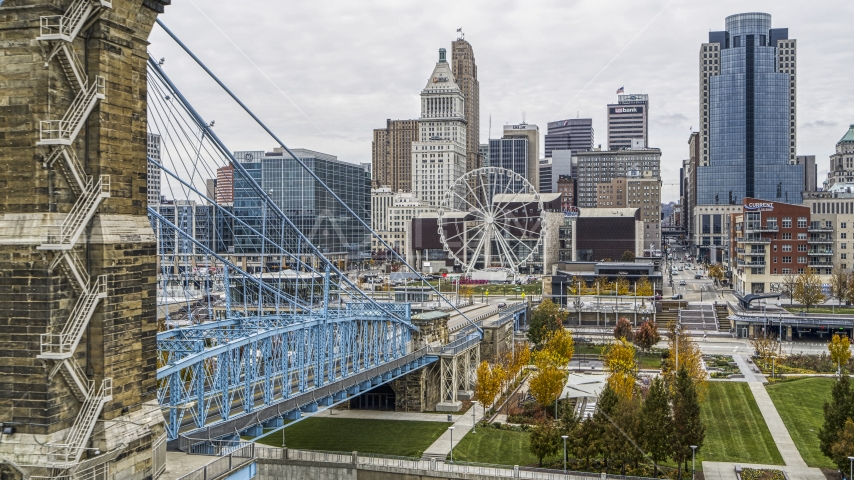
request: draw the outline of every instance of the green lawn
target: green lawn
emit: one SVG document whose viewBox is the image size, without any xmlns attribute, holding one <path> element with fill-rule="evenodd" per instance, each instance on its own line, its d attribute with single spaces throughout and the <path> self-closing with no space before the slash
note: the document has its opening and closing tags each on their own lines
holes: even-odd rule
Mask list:
<svg viewBox="0 0 854 480">
<path fill-rule="evenodd" d="M 262 439 L 260 443 L 280 447 L 282 443 L 282 432 L 284 432 L 286 443 L 289 448 L 347 452 L 353 451 L 400 456 L 419 457 L 452 424 L 443 422 L 357 419 L 311 418 L 297 423 Z"/>
<path fill-rule="evenodd" d="M 479 428 L 475 434 L 469 433 L 454 447 L 454 460 L 492 464 L 513 465 L 538 465 L 538 459 L 529 451 L 530 433 L 496 429 L 492 428 Z"/>
<path fill-rule="evenodd" d="M 521 301 L 521 293 L 525 293 L 528 295 L 540 295 L 542 292 L 542 282 L 537 282 L 523 285 L 503 284 L 473 285 L 473 293 L 479 296 L 483 293 L 484 294 L 488 291 L 490 296 L 494 296 L 498 295 L 503 296 L 518 296 Z"/>
<path fill-rule="evenodd" d="M 637 350 L 636 357 L 638 364 L 641 369 L 660 369 L 661 359 L 661 355 L 657 353 L 643 353 Z M 588 344 L 578 345 L 575 346 L 574 354 L 583 355 L 602 355 L 605 346 L 601 345 L 592 345 Z"/>
<path fill-rule="evenodd" d="M 783 460 L 775 444 L 747 383 L 733 382 L 709 382 L 701 411 L 701 417 L 706 426 L 706 432 L 704 444 L 698 453 L 698 460 L 725 462 L 736 462 L 783 465 Z"/>
<path fill-rule="evenodd" d="M 834 380 L 829 378 L 802 378 L 796 380 L 788 381 L 767 387 L 768 392 L 772 399 L 801 455 L 809 467 L 820 467 L 835 468 L 833 462 L 822 454 L 819 448 L 818 432 L 823 422 L 823 406 L 825 401 L 829 401 Z"/>
</svg>

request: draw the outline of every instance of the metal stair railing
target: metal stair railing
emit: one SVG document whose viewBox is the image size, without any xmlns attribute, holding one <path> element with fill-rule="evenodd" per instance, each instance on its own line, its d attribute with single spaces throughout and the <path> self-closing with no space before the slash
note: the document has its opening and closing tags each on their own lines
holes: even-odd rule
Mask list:
<svg viewBox="0 0 854 480">
<path fill-rule="evenodd" d="M 98 101 L 105 98 L 105 78 L 97 75 L 94 82 L 85 89 L 80 90 L 61 120 L 44 120 L 39 122 L 39 140 L 36 145 L 71 145 L 82 127 L 83 121 L 91 113 Z"/>
<path fill-rule="evenodd" d="M 81 402 L 85 402 L 86 397 L 91 390 L 94 382 L 88 378 L 79 363 L 72 356 L 61 361 L 61 365 L 60 372 L 68 385 L 75 391 L 75 395 Z"/>
<path fill-rule="evenodd" d="M 50 168 L 62 157 L 65 161 L 59 162 L 60 168 L 76 197 L 81 195 L 87 188 L 91 180 L 90 176 L 86 174 L 84 168 L 80 162 L 75 150 L 72 146 L 60 145 L 55 147 L 45 159 L 42 165 L 46 168 Z"/>
<path fill-rule="evenodd" d="M 53 271 L 58 265 L 63 264 L 68 277 L 72 277 L 76 280 L 82 294 L 87 292 L 90 278 L 87 272 L 79 258 L 73 250 L 65 250 L 55 256 L 48 270 Z"/>
<path fill-rule="evenodd" d="M 44 250 L 69 250 L 74 247 L 85 227 L 94 215 L 99 205 L 104 198 L 110 197 L 110 177 L 106 175 L 101 175 L 98 182 L 93 185 L 90 179 L 90 186 L 77 200 L 71 210 L 60 225 L 51 228 L 49 232 L 47 242 L 37 248 Z"/>
<path fill-rule="evenodd" d="M 98 385 L 92 385 L 78 414 L 63 443 L 47 443 L 49 459 L 54 463 L 77 463 L 85 450 L 85 445 L 93 430 L 104 404 L 112 399 L 112 378 L 106 378 Z"/>
<path fill-rule="evenodd" d="M 100 300 L 106 297 L 106 275 L 100 275 L 87 291 L 80 295 L 68 320 L 59 334 L 46 333 L 41 335 L 41 353 L 36 358 L 62 359 L 71 357 L 79 342 Z"/>
<path fill-rule="evenodd" d="M 78 93 L 87 87 L 88 83 L 88 77 L 83 66 L 78 57 L 75 51 L 71 45 L 63 42 L 59 46 L 57 53 L 57 57 L 61 67 L 67 78 Z"/>
<path fill-rule="evenodd" d="M 44 16 L 40 17 L 40 36 L 36 39 L 42 41 L 59 40 L 70 42 L 77 36 L 85 23 L 90 17 L 96 6 L 91 0 L 74 0 L 63 15 L 58 15 Z"/>
</svg>

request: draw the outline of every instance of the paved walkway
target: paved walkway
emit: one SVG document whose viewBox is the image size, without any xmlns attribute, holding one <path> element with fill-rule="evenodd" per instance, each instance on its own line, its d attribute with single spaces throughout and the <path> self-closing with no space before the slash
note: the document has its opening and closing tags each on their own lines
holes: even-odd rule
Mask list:
<svg viewBox="0 0 854 480">
<path fill-rule="evenodd" d="M 423 421 L 447 422 L 447 414 L 411 412 L 383 411 L 371 410 L 330 409 L 315 414 L 314 417 L 371 419 L 388 420 Z M 454 414 L 451 421 L 456 421 L 460 419 L 460 415 Z"/>
<path fill-rule="evenodd" d="M 742 468 L 769 469 L 784 470 L 787 475 L 789 480 L 826 480 L 826 478 L 820 469 L 816 468 L 769 465 L 750 464 L 744 463 L 714 462 L 702 462 L 703 473 L 705 480 L 736 480 L 735 471 L 736 464 Z"/>
<path fill-rule="evenodd" d="M 738 365 L 745 377 L 743 381 L 747 382 L 752 392 L 761 413 L 776 445 L 787 467 L 799 468 L 807 469 L 808 468 L 796 446 L 781 417 L 769 395 L 764 385 L 765 379 L 764 375 L 755 371 L 755 365 L 749 364 L 742 355 L 733 355 L 733 359 Z M 790 473 L 787 468 L 785 472 Z M 816 470 L 820 473 L 819 469 L 811 469 Z"/>
<path fill-rule="evenodd" d="M 182 452 L 166 451 L 166 468 L 159 478 L 159 480 L 174 480 L 204 466 L 205 465 L 217 459 L 217 457 L 202 455 L 188 455 Z"/>
<path fill-rule="evenodd" d="M 422 456 L 423 459 L 435 458 L 444 460 L 451 451 L 451 432 L 449 428 L 429 447 L 425 451 Z M 473 425 L 473 416 L 470 409 L 467 413 L 462 415 L 453 423 L 453 445 L 456 446 L 465 435 L 469 433 Z M 485 412 L 483 406 L 479 403 L 474 405 L 477 422 L 483 418 Z"/>
</svg>

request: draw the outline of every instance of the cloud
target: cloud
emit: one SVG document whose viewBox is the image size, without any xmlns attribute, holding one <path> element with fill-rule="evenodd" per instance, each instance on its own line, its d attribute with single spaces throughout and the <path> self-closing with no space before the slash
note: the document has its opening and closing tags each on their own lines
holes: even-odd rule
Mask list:
<svg viewBox="0 0 854 480">
<path fill-rule="evenodd" d="M 835 127 L 839 125 L 839 122 L 831 121 L 817 120 L 813 122 L 808 122 L 800 124 L 800 129 L 820 128 Z"/>
<path fill-rule="evenodd" d="M 678 196 L 678 170 L 688 153 L 689 127 L 698 128 L 699 49 L 711 30 L 723 30 L 726 16 L 747 10 L 742 1 L 694 2 L 664 0 L 603 2 L 594 0 L 524 2 L 501 0 L 406 2 L 387 0 L 284 2 L 280 0 L 192 0 L 206 15 L 201 15 L 192 2 L 173 2 L 160 18 L 291 147 L 302 147 L 329 153 L 349 162 L 370 162 L 372 129 L 384 127 L 386 119 L 418 118 L 420 92 L 432 70 L 440 46 L 449 49 L 460 25 L 474 50 L 480 85 L 480 142 L 485 144 L 490 132 L 497 137 L 503 124 L 520 122 L 524 111 L 527 122 L 538 124 L 544 135 L 547 122 L 577 116 L 594 118 L 595 144 L 606 144 L 606 104 L 616 100 L 615 90 L 624 85 L 626 93 L 650 94 L 650 146 L 661 148 L 665 204 Z M 759 0 L 750 4 L 750 10 L 771 12 L 774 27 L 787 27 L 798 45 L 798 153 L 827 158 L 853 117 L 839 113 L 854 111 L 854 97 L 849 91 L 845 65 L 854 65 L 854 32 L 843 19 L 854 18 L 854 2 L 839 0 L 814 2 L 806 10 L 801 3 Z M 231 149 L 270 149 L 274 144 L 155 26 L 149 48 L 156 58 L 167 57 L 166 70 L 206 119 L 215 119 L 218 132 Z"/>
</svg>

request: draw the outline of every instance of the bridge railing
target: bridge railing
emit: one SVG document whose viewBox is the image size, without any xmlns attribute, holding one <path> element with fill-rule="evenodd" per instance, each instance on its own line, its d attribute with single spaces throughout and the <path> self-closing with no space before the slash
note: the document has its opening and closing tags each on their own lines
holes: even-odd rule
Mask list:
<svg viewBox="0 0 854 480">
<path fill-rule="evenodd" d="M 223 456 L 222 456 L 198 469 L 178 478 L 178 480 L 212 480 L 220 477 L 237 468 L 250 463 L 256 459 L 256 444 L 249 443 Z"/>
</svg>

